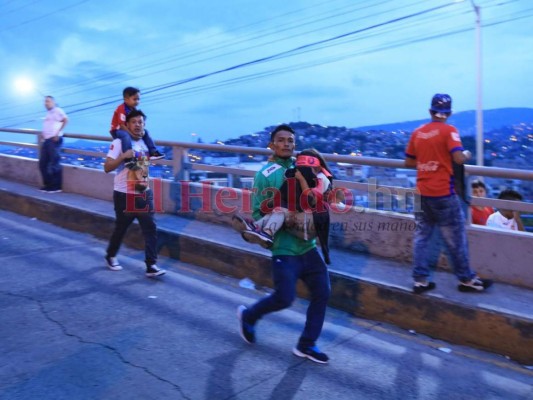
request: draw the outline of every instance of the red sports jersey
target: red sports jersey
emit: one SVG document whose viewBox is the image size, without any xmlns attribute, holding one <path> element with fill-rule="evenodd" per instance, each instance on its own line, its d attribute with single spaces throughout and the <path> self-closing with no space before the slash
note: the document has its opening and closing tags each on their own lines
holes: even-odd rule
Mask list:
<svg viewBox="0 0 533 400">
<path fill-rule="evenodd" d="M 126 119 L 126 117 L 132 109 L 129 107 L 124 103 L 122 103 L 122 104 L 118 106 L 114 112 L 111 123 L 110 133 L 112 133 L 117 130 L 119 130 L 121 125 L 125 125 Z"/>
<path fill-rule="evenodd" d="M 475 224 L 482 225 L 486 225 L 486 222 L 489 216 L 494 213 L 494 211 L 492 207 L 485 207 L 481 210 L 475 207 L 471 207 L 472 223 Z"/>
<path fill-rule="evenodd" d="M 416 129 L 412 134 L 406 150 L 406 157 L 416 159 L 417 163 L 417 189 L 421 195 L 431 197 L 440 197 L 455 194 L 452 164 L 452 153 L 456 151 L 462 151 L 463 149 L 460 137 L 455 127 L 451 125 L 441 122 L 431 122 Z"/>
</svg>

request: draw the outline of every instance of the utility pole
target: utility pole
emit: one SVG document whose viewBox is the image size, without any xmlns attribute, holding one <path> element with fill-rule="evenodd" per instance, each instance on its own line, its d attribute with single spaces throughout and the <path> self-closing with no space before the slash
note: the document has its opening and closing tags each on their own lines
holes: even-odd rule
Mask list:
<svg viewBox="0 0 533 400">
<path fill-rule="evenodd" d="M 482 55 L 481 20 L 481 7 L 475 4 L 474 0 L 470 0 L 476 15 L 476 57 L 477 95 L 476 118 L 476 164 L 479 166 L 483 166 L 484 162 L 484 153 L 483 122 L 482 93 Z"/>
</svg>

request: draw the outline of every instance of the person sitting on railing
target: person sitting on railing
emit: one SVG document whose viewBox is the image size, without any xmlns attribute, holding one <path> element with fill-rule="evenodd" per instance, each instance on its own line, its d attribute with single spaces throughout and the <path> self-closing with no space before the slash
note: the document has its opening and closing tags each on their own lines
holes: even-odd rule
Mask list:
<svg viewBox="0 0 533 400">
<path fill-rule="evenodd" d="M 328 240 L 329 242 L 329 206 L 327 201 L 332 185 L 332 174 L 319 152 L 313 149 L 309 149 L 301 151 L 297 156 L 294 168 L 289 168 L 285 173 L 286 180 L 280 188 L 280 206 L 276 207 L 273 198 L 268 207 L 273 211 L 266 214 L 260 219 L 254 222 L 249 221 L 245 222 L 242 216 L 238 215 L 233 217 L 236 221 L 233 226 L 240 232 L 246 241 L 258 244 L 265 248 L 270 248 L 273 243 L 273 238 L 277 231 L 283 227 L 290 233 L 304 240 L 309 240 L 319 237 L 323 255 L 326 264 L 330 264 Z M 304 211 L 312 211 L 312 215 Z M 301 196 L 306 193 L 309 197 Z M 249 229 L 250 224 L 254 229 Z"/>
<path fill-rule="evenodd" d="M 140 92 L 139 88 L 127 87 L 123 91 L 123 96 L 124 102 L 117 107 L 113 114 L 110 131 L 111 136 L 115 139 L 120 139 L 122 146 L 122 151 L 125 152 L 132 149 L 132 144 L 130 135 L 128 133 L 128 129 L 125 123 L 127 115 L 139 105 L 140 101 Z M 155 160 L 164 158 L 165 156 L 157 150 L 154 143 L 147 130 L 145 129 L 142 139 L 148 148 L 150 159 Z M 125 161 L 128 168 L 135 166 L 136 161 L 130 159 Z"/>
<path fill-rule="evenodd" d="M 526 231 L 518 211 L 500 208 L 499 211 L 495 212 L 488 217 L 486 226 L 505 230 Z M 521 201 L 523 200 L 522 195 L 516 191 L 510 189 L 506 189 L 501 192 L 498 199 L 502 200 Z"/>
<path fill-rule="evenodd" d="M 487 220 L 490 215 L 494 213 L 494 208 L 487 206 L 471 206 L 470 209 L 471 210 L 472 222 L 473 224 L 482 225 L 486 225 Z M 472 196 L 477 197 L 486 197 L 486 187 L 484 183 L 480 180 L 475 180 L 471 182 Z"/>
</svg>

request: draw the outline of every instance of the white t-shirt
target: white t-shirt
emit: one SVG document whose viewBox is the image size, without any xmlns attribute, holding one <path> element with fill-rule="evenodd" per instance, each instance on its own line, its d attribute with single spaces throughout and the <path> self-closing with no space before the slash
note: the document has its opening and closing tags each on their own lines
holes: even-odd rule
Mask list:
<svg viewBox="0 0 533 400">
<path fill-rule="evenodd" d="M 114 180 L 114 190 L 123 193 L 127 193 L 127 178 L 129 169 L 125 168 L 124 163 L 121 163 L 116 170 L 116 174 Z M 108 152 L 106 156 L 113 159 L 117 159 L 122 153 L 122 144 L 120 139 L 115 139 L 111 144 Z M 131 140 L 132 148 L 135 153 L 140 153 L 140 156 L 148 156 L 148 149 L 143 140 Z"/>
<path fill-rule="evenodd" d="M 49 139 L 55 136 L 61 126 L 62 123 L 67 117 L 66 113 L 59 107 L 55 107 L 47 111 L 44 121 L 43 120 L 42 137 L 45 139 Z M 59 131 L 59 136 L 63 135 L 63 131 Z"/>
<path fill-rule="evenodd" d="M 518 226 L 514 218 L 508 219 L 503 216 L 500 212 L 495 212 L 488 217 L 486 224 L 486 226 L 496 228 L 508 230 L 512 230 L 516 231 L 518 230 Z"/>
</svg>

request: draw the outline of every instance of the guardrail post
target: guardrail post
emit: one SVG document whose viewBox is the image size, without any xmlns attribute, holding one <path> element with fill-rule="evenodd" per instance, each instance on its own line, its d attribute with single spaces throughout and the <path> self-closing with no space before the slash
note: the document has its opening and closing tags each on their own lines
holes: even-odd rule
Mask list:
<svg viewBox="0 0 533 400">
<path fill-rule="evenodd" d="M 172 146 L 172 164 L 174 179 L 176 181 L 189 180 L 189 173 L 185 167 L 188 150 L 182 147 L 178 146 Z"/>
</svg>

